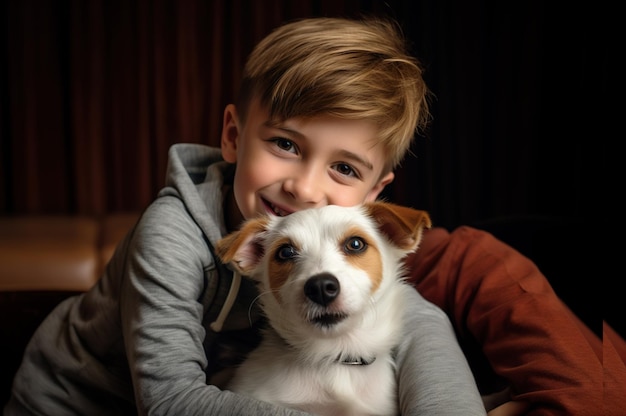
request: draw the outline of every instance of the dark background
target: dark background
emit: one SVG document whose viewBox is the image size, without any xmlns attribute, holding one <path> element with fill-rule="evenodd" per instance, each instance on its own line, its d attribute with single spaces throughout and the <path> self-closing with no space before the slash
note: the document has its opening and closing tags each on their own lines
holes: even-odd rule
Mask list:
<svg viewBox="0 0 626 416">
<path fill-rule="evenodd" d="M 385 195 L 390 200 L 430 211 L 435 224 L 451 229 L 463 224 L 477 225 L 497 234 L 536 260 L 562 295 L 597 317 L 598 296 L 608 296 L 616 275 L 610 275 L 606 253 L 599 254 L 602 233 L 617 218 L 603 193 L 611 184 L 605 143 L 616 133 L 608 127 L 617 77 L 612 78 L 613 64 L 624 53 L 617 43 L 616 13 L 601 2 L 388 0 L 384 1 L 331 0 L 197 1 L 130 1 L 122 0 L 68 1 L 7 0 L 1 4 L 2 26 L 0 36 L 0 215 L 59 214 L 101 215 L 121 211 L 139 211 L 149 204 L 163 183 L 169 145 L 182 141 L 218 145 L 223 107 L 233 99 L 244 60 L 255 43 L 282 21 L 309 16 L 351 16 L 377 14 L 397 18 L 411 42 L 413 53 L 425 64 L 427 81 L 435 97 L 432 103 L 433 123 L 425 136 L 417 138 L 411 152 Z"/>
</svg>

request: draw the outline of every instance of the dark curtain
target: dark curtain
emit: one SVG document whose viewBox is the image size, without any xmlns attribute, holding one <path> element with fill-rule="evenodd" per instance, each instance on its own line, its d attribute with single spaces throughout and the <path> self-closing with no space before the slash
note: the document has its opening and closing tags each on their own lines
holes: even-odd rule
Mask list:
<svg viewBox="0 0 626 416">
<path fill-rule="evenodd" d="M 432 102 L 433 121 L 429 132 L 417 140 L 385 197 L 393 201 L 430 210 L 436 224 L 449 227 L 506 215 L 538 215 L 574 217 L 584 216 L 589 194 L 585 191 L 589 164 L 599 158 L 588 151 L 589 140 L 601 140 L 609 55 L 608 39 L 598 19 L 605 13 L 600 6 L 567 4 L 565 9 L 552 2 L 457 2 L 434 0 L 304 0 L 222 1 L 180 0 L 61 0 L 57 1 L 9 0 L 2 3 L 0 140 L 0 215 L 76 213 L 94 215 L 143 209 L 154 198 L 164 181 L 168 147 L 175 142 L 195 142 L 218 145 L 224 106 L 233 100 L 242 66 L 252 46 L 281 21 L 317 15 L 354 16 L 361 14 L 389 15 L 398 19 L 412 43 L 412 50 L 426 66 L 426 78 L 436 98 Z"/>
</svg>

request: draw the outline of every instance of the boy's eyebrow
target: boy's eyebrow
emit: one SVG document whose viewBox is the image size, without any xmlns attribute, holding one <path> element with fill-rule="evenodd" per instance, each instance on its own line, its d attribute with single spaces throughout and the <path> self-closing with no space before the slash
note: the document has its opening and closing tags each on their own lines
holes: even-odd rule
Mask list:
<svg viewBox="0 0 626 416">
<path fill-rule="evenodd" d="M 369 170 L 373 170 L 374 167 L 373 167 L 372 163 L 356 154 L 345 150 L 341 150 L 340 153 L 343 156 L 347 159 L 349 159 L 361 164 L 366 168 Z"/>
<path fill-rule="evenodd" d="M 343 149 L 338 153 L 342 156 L 349 160 L 354 161 L 362 165 L 369 170 L 373 170 L 375 168 L 371 162 L 352 152 Z M 264 123 L 267 127 L 274 128 L 278 129 L 297 137 L 302 139 L 305 137 L 299 132 L 280 125 L 275 124 L 268 120 Z"/>
</svg>

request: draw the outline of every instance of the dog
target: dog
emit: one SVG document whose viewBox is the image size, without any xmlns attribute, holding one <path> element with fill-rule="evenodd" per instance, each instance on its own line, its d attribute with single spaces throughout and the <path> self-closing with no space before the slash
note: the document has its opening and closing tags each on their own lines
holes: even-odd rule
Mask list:
<svg viewBox="0 0 626 416">
<path fill-rule="evenodd" d="M 328 206 L 303 210 L 284 217 L 264 216 L 249 220 L 237 231 L 226 236 L 216 244 L 216 255 L 238 272 L 255 280 L 260 288 L 258 300 L 269 325 L 264 331 L 260 345 L 252 351 L 237 369 L 227 388 L 269 402 L 321 415 L 398 415 L 398 401 L 393 352 L 402 335 L 402 317 L 407 291 L 415 290 L 404 281 L 403 257 L 417 249 L 425 229 L 432 227 L 428 212 L 379 201 L 352 207 Z"/>
</svg>

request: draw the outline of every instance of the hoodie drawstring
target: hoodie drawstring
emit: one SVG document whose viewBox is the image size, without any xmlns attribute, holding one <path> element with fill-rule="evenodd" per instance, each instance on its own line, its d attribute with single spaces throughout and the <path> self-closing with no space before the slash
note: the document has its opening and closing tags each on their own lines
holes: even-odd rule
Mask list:
<svg viewBox="0 0 626 416">
<path fill-rule="evenodd" d="M 222 329 L 225 321 L 227 317 L 231 310 L 238 293 L 242 279 L 241 274 L 235 271 L 233 272 L 233 276 L 228 294 L 222 307 L 215 321 L 210 324 L 210 329 L 216 332 L 220 332 Z"/>
</svg>

